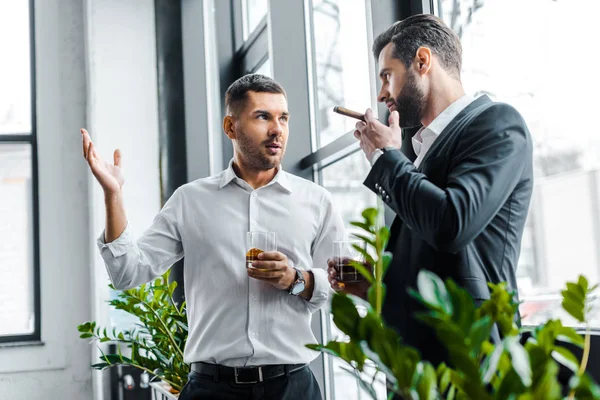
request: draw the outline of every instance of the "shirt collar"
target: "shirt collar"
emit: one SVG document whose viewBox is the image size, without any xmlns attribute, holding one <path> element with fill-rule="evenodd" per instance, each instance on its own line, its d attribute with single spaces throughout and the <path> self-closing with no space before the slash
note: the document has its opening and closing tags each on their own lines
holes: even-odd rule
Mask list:
<svg viewBox="0 0 600 400">
<path fill-rule="evenodd" d="M 280 166 L 273 180 L 265 186 L 269 186 L 273 184 L 277 184 L 285 190 L 290 193 L 292 193 L 292 186 L 288 175 Z M 233 158 L 229 163 L 228 168 L 223 172 L 220 183 L 219 190 L 226 186 L 234 180 L 238 180 L 245 183 L 242 179 L 238 177 L 233 168 Z"/>
<path fill-rule="evenodd" d="M 474 99 L 470 95 L 465 94 L 450 105 L 441 113 L 427 126 L 421 128 L 413 138 L 412 142 L 414 151 L 416 155 L 419 155 L 423 144 L 426 139 L 430 139 L 435 140 L 458 114 L 468 106 Z"/>
</svg>

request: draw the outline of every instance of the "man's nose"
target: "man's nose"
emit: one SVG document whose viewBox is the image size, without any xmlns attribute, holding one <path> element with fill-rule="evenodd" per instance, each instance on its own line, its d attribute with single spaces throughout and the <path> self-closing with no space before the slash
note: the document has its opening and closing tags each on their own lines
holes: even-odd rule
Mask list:
<svg viewBox="0 0 600 400">
<path fill-rule="evenodd" d="M 387 92 L 384 88 L 382 88 L 379 93 L 378 96 L 378 101 L 384 103 L 385 103 L 388 97 Z"/>
</svg>

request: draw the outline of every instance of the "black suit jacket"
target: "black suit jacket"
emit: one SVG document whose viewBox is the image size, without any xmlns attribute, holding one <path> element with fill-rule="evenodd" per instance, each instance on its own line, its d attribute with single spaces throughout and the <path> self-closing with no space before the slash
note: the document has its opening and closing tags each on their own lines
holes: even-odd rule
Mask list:
<svg viewBox="0 0 600 400">
<path fill-rule="evenodd" d="M 407 343 L 419 349 L 423 357 L 435 363 L 446 360 L 445 352 L 432 331 L 413 317 L 415 312 L 423 309 L 406 293 L 409 287 L 416 288 L 417 273 L 422 269 L 431 270 L 443 279 L 451 278 L 464 288 L 479 302 L 489 298 L 488 282 L 507 282 L 510 290 L 517 290 L 516 270 L 520 249 L 520 244 L 533 187 L 532 139 L 524 121 L 519 113 L 507 104 L 492 102 L 486 95 L 475 100 L 454 118 L 435 141 L 418 168 L 400 151 L 387 151 L 376 162 L 364 184 L 381 196 L 397 215 L 392 226 L 388 250 L 393 253 L 392 263 L 385 278 L 387 293 L 382 314 L 387 323 L 398 330 Z"/>
</svg>

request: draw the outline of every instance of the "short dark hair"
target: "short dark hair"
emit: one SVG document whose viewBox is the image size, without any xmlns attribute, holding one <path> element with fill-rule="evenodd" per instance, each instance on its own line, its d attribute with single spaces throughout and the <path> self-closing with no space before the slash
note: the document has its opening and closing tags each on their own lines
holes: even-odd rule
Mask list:
<svg viewBox="0 0 600 400">
<path fill-rule="evenodd" d="M 422 46 L 427 47 L 438 57 L 444 69 L 459 79 L 462 63 L 462 48 L 459 37 L 438 17 L 428 14 L 418 14 L 397 22 L 376 38 L 373 45 L 374 58 L 378 59 L 382 49 L 390 43 L 394 43 L 394 50 L 392 56 L 403 62 L 406 68 L 409 68 L 414 59 L 417 49 Z"/>
<path fill-rule="evenodd" d="M 237 114 L 242 109 L 247 98 L 248 91 L 279 94 L 283 95 L 287 98 L 286 92 L 280 84 L 273 79 L 261 74 L 248 74 L 238 79 L 230 85 L 225 94 L 225 104 L 227 113 Z"/>
</svg>

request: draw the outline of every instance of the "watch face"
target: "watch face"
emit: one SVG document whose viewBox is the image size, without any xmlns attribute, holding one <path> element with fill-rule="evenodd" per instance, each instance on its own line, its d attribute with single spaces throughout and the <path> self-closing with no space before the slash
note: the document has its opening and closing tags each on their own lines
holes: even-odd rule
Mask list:
<svg viewBox="0 0 600 400">
<path fill-rule="evenodd" d="M 305 283 L 303 282 L 298 282 L 293 286 L 291 290 L 291 294 L 296 295 L 298 295 L 304 291 L 305 287 Z"/>
</svg>

